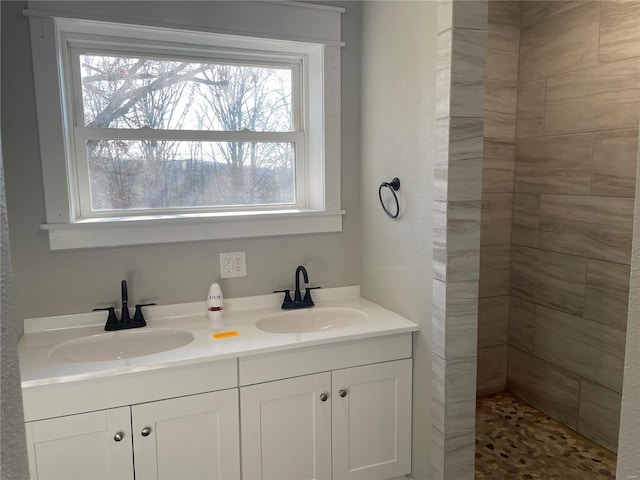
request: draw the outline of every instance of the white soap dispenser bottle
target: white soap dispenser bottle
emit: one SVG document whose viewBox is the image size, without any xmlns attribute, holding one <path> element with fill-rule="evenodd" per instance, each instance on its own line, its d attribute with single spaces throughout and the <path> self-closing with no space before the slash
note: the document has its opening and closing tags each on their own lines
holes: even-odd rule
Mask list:
<svg viewBox="0 0 640 480">
<path fill-rule="evenodd" d="M 221 289 L 218 283 L 213 283 L 210 287 L 207 300 L 207 315 L 209 322 L 209 329 L 216 331 L 223 329 L 222 319 L 223 313 L 223 297 Z"/>
</svg>

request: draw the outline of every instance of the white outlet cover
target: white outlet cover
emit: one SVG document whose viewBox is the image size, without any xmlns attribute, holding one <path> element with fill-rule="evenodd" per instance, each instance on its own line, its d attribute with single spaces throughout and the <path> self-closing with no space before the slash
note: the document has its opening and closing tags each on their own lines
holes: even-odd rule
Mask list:
<svg viewBox="0 0 640 480">
<path fill-rule="evenodd" d="M 246 252 L 242 252 L 220 253 L 220 268 L 221 278 L 234 278 L 247 276 L 246 263 Z"/>
</svg>

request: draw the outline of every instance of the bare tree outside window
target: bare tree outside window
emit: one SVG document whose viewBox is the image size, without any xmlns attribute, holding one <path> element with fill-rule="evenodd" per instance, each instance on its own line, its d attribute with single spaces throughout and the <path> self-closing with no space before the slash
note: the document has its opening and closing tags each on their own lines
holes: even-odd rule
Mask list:
<svg viewBox="0 0 640 480">
<path fill-rule="evenodd" d="M 92 210 L 156 209 L 225 206 L 295 204 L 295 151 L 293 143 L 274 141 L 188 141 L 175 139 L 171 131 L 247 132 L 292 132 L 294 127 L 292 99 L 292 71 L 290 67 L 196 62 L 85 53 L 79 55 L 82 91 L 83 123 L 85 127 L 98 129 L 155 130 L 164 132 L 156 139 L 94 139 L 86 142 Z"/>
</svg>

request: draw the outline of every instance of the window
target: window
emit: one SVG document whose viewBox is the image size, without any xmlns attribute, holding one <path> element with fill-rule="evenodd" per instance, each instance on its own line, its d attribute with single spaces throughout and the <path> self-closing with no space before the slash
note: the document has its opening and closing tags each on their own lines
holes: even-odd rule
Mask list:
<svg viewBox="0 0 640 480">
<path fill-rule="evenodd" d="M 41 18 L 34 14 L 31 20 L 42 155 L 48 230 L 52 249 L 333 231 L 341 230 L 339 183 L 339 47 L 314 43 L 60 18 Z M 46 77 L 53 73 L 57 80 L 52 86 Z M 54 42 L 43 42 L 49 32 Z"/>
<path fill-rule="evenodd" d="M 304 179 L 296 179 L 296 172 L 304 171 L 304 129 L 300 118 L 301 92 L 300 59 L 275 61 L 243 59 L 242 64 L 221 58 L 198 59 L 167 54 L 158 50 L 152 55 L 142 55 L 134 51 L 117 53 L 88 47 L 70 49 L 72 93 L 69 107 L 75 107 L 73 134 L 79 205 L 79 218 L 195 211 L 200 210 L 304 207 Z"/>
</svg>

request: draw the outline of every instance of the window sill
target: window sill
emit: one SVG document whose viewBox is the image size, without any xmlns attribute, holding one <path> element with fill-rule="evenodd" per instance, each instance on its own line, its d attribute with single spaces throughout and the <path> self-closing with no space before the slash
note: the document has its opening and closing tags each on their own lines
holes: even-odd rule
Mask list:
<svg viewBox="0 0 640 480">
<path fill-rule="evenodd" d="M 302 234 L 336 232 L 342 231 L 342 218 L 345 210 L 329 211 L 296 210 L 287 212 L 278 211 L 225 214 L 164 216 L 152 216 L 134 220 L 130 218 L 111 218 L 60 224 L 42 224 L 41 229 L 48 231 L 51 250 L 62 250 L 182 242 Z"/>
</svg>

